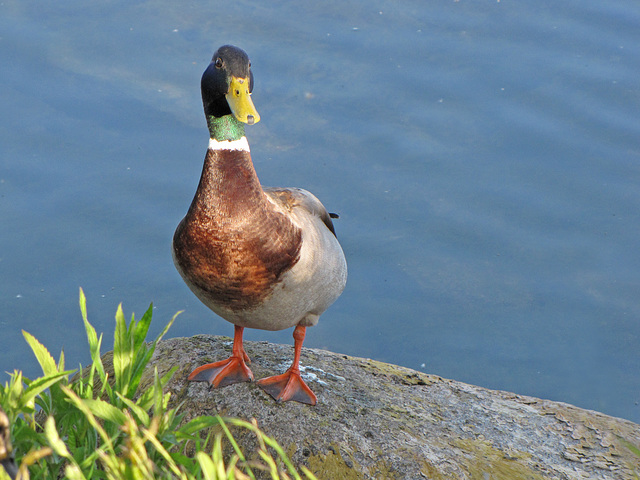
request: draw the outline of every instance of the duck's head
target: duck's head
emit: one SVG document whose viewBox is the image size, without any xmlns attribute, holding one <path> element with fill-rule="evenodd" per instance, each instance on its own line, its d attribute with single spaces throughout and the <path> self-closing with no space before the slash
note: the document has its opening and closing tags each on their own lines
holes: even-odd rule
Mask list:
<svg viewBox="0 0 640 480">
<path fill-rule="evenodd" d="M 251 100 L 251 93 L 253 89 L 253 76 L 248 55 L 241 49 L 230 45 L 226 45 L 219 48 L 214 54 L 211 62 L 203 74 L 201 81 L 202 96 L 205 114 L 208 118 L 212 116 L 218 118 L 228 115 L 233 115 L 238 121 L 248 124 L 255 124 L 261 119 Z"/>
</svg>

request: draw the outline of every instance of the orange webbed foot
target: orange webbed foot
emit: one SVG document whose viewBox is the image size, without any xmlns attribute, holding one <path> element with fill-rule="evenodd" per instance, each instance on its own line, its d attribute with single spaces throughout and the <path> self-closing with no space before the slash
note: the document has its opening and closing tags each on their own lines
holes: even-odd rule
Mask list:
<svg viewBox="0 0 640 480">
<path fill-rule="evenodd" d="M 291 369 L 283 374 L 262 379 L 257 382 L 257 385 L 274 398 L 278 402 L 295 401 L 311 405 L 316 405 L 317 399 L 315 395 L 302 379 L 299 372 Z"/>
<path fill-rule="evenodd" d="M 188 381 L 200 381 L 210 383 L 214 388 L 218 387 L 222 387 L 236 383 L 253 381 L 253 375 L 247 364 L 251 363 L 249 358 L 242 345 L 243 327 L 235 326 L 232 354 L 228 359 L 212 363 L 206 364 L 195 369 L 188 377 Z"/>
<path fill-rule="evenodd" d="M 247 366 L 243 357 L 232 356 L 225 360 L 203 365 L 195 369 L 188 377 L 188 381 L 197 381 L 208 382 L 214 387 L 222 387 L 236 383 L 253 381 L 253 375 L 251 371 Z"/>
</svg>

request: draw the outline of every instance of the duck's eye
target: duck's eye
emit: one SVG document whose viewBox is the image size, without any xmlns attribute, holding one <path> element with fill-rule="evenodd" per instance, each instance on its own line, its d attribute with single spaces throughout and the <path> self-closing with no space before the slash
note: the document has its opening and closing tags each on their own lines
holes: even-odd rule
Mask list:
<svg viewBox="0 0 640 480">
<path fill-rule="evenodd" d="M 219 58 L 216 58 L 215 64 L 216 68 L 222 68 L 223 64 L 223 63 L 222 59 L 218 57 Z"/>
</svg>

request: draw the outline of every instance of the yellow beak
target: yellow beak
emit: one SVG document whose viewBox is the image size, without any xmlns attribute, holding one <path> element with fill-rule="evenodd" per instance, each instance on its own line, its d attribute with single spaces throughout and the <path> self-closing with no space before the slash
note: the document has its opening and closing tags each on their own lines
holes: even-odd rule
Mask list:
<svg viewBox="0 0 640 480">
<path fill-rule="evenodd" d="M 249 90 L 249 78 L 240 78 L 232 76 L 229 90 L 226 95 L 227 101 L 234 116 L 240 121 L 250 125 L 259 122 L 260 117 L 252 102 Z"/>
</svg>

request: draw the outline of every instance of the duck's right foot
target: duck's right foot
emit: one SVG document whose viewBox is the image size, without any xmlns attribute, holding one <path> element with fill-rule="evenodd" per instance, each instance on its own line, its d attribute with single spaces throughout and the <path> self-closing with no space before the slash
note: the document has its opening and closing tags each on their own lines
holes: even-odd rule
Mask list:
<svg viewBox="0 0 640 480">
<path fill-rule="evenodd" d="M 253 381 L 253 375 L 251 371 L 247 366 L 243 357 L 233 356 L 225 360 L 203 365 L 195 369 L 188 377 L 188 381 L 198 381 L 210 383 L 214 388 L 218 387 L 222 387 L 236 383 Z"/>
</svg>

